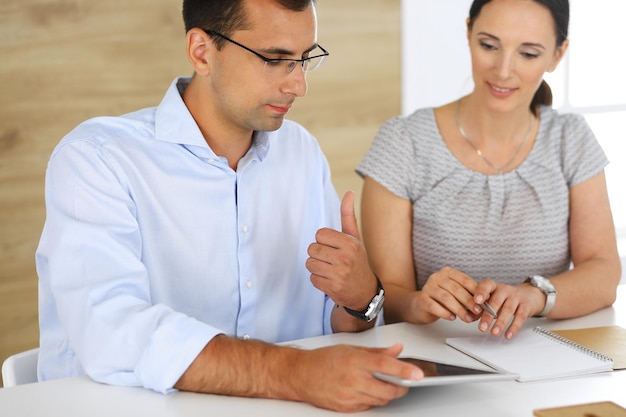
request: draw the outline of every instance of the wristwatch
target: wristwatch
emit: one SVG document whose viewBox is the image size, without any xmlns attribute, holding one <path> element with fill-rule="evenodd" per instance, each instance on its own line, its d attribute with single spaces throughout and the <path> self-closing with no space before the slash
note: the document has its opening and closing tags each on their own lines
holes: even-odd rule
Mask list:
<svg viewBox="0 0 626 417">
<path fill-rule="evenodd" d="M 535 317 L 541 317 L 546 316 L 550 312 L 554 305 L 557 293 L 557 292 L 554 286 L 550 281 L 550 280 L 540 275 L 532 275 L 527 278 L 526 282 L 542 291 L 546 296 L 546 303 L 544 309 Z"/>
<path fill-rule="evenodd" d="M 344 306 L 345 311 L 351 315 L 361 320 L 366 322 L 370 322 L 376 318 L 379 314 L 382 309 L 384 302 L 384 290 L 383 286 L 381 282 L 377 276 L 375 276 L 377 281 L 379 291 L 373 298 L 370 302 L 367 308 L 364 312 L 360 312 L 356 311 Z"/>
</svg>

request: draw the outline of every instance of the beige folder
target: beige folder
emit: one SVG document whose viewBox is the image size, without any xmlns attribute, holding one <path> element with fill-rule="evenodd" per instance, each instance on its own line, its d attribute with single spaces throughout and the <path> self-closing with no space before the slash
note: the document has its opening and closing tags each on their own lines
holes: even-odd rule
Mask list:
<svg viewBox="0 0 626 417">
<path fill-rule="evenodd" d="M 536 417 L 618 417 L 626 417 L 626 409 L 610 401 L 599 402 L 560 407 L 542 409 L 534 410 L 533 413 Z"/>
<path fill-rule="evenodd" d="M 552 332 L 562 336 L 581 345 L 610 357 L 614 361 L 613 370 L 626 369 L 626 329 L 619 326 L 609 326 L 563 330 L 552 330 Z"/>
</svg>

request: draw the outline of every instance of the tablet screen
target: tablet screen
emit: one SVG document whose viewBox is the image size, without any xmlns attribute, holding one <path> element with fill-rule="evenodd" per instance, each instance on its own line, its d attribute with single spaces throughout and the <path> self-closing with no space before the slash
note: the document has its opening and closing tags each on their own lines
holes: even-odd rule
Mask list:
<svg viewBox="0 0 626 417">
<path fill-rule="evenodd" d="M 424 372 L 424 378 L 420 380 L 408 380 L 385 374 L 373 373 L 378 378 L 399 385 L 412 387 L 416 386 L 439 385 L 443 385 L 473 382 L 488 382 L 490 381 L 514 379 L 517 375 L 491 370 L 477 369 L 438 362 L 420 358 L 412 357 L 401 357 L 400 360 L 408 362 L 421 368 Z"/>
<path fill-rule="evenodd" d="M 424 372 L 425 377 L 448 376 L 459 375 L 493 374 L 497 371 L 482 370 L 435 362 L 428 360 L 410 357 L 398 358 L 403 361 L 408 362 L 422 369 Z"/>
</svg>

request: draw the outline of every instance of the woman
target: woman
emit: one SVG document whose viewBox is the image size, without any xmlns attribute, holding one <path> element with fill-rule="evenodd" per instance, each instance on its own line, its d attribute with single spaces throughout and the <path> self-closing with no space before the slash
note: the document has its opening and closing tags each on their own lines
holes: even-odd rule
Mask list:
<svg viewBox="0 0 626 417">
<path fill-rule="evenodd" d="M 357 172 L 365 178 L 362 197 L 362 219 L 363 235 L 373 268 L 383 282 L 386 291 L 385 314 L 387 322 L 429 323 L 439 319 L 477 321 L 480 330 L 512 339 L 528 317 L 540 315 L 555 318 L 567 318 L 586 314 L 613 304 L 621 272 L 604 173 L 608 160 L 582 116 L 558 113 L 551 108 L 552 95 L 542 75 L 555 69 L 568 48 L 569 3 L 565 0 L 475 0 L 466 23 L 475 87 L 470 94 L 442 107 L 418 110 L 410 116 L 394 118 L 383 125 Z"/>
</svg>

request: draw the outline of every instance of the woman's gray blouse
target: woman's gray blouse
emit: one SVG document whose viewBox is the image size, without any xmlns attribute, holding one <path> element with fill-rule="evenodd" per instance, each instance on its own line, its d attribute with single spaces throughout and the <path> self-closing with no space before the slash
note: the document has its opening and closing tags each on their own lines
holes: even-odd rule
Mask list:
<svg viewBox="0 0 626 417">
<path fill-rule="evenodd" d="M 438 130 L 432 108 L 421 109 L 408 116 L 392 118 L 382 126 L 369 150 L 356 170 L 359 175 L 371 177 L 395 194 L 410 201 L 413 206 L 413 224 L 412 241 L 418 288 L 422 287 L 431 274 L 446 266 L 457 268 L 479 281 L 486 277 L 508 284 L 520 284 L 532 273 L 550 277 L 570 268 L 568 229 L 570 188 L 601 173 L 609 161 L 583 117 L 575 114 L 560 114 L 548 107 L 541 107 L 539 131 L 533 148 L 520 167 L 501 175 L 488 175 L 471 170 L 458 161 L 448 149 Z"/>
</svg>

